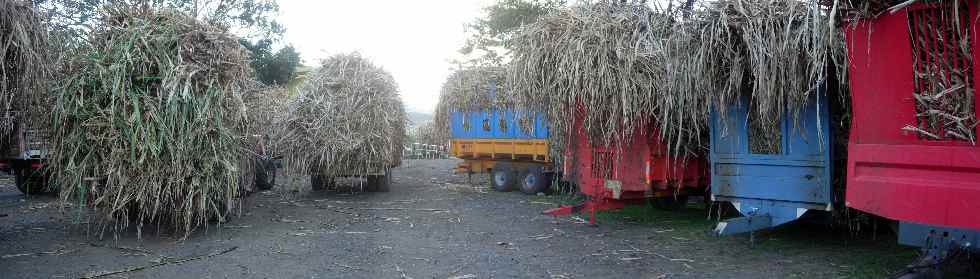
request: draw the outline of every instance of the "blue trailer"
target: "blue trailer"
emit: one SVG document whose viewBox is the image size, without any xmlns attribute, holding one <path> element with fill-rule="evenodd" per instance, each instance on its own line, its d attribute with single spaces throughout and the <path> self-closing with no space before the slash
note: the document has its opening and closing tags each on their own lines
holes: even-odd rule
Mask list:
<svg viewBox="0 0 980 279">
<path fill-rule="evenodd" d="M 519 113 L 512 109 L 474 109 L 470 111 L 452 112 L 450 116 L 450 155 L 464 160 L 456 168 L 457 172 L 470 174 L 479 173 L 490 173 L 491 184 L 497 191 L 510 191 L 518 188 L 523 192 L 530 194 L 540 193 L 548 189 L 554 172 L 553 164 L 549 154 L 548 125 L 544 116 L 539 113 Z M 496 86 L 491 81 L 488 93 L 491 97 L 495 94 Z M 530 120 L 530 127 L 521 127 L 520 122 L 525 119 Z"/>
<path fill-rule="evenodd" d="M 761 131 L 765 133 L 776 133 L 780 134 L 778 152 L 767 154 L 752 153 L 749 142 L 750 132 L 748 115 L 749 104 L 745 97 L 736 104 L 727 108 L 727 117 L 722 117 L 716 112 L 711 114 L 710 133 L 711 200 L 731 203 L 743 216 L 719 222 L 714 231 L 720 235 L 729 235 L 773 227 L 798 219 L 809 211 L 828 212 L 832 210 L 832 188 L 831 133 L 827 98 L 823 92 L 820 97 L 815 94 L 800 111 L 797 122 L 787 110 L 781 118 L 780 131 Z"/>
</svg>

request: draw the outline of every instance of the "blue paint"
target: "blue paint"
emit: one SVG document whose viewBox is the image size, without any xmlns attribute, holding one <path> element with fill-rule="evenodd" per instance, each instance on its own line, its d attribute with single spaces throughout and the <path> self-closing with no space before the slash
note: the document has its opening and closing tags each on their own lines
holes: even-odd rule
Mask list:
<svg viewBox="0 0 980 279">
<path fill-rule="evenodd" d="M 489 110 L 458 112 L 452 112 L 450 116 L 451 134 L 452 138 L 459 139 L 547 139 L 549 131 L 546 119 L 542 113 L 534 113 L 534 117 L 533 126 L 530 131 L 520 128 L 519 121 L 532 115 L 520 113 L 510 109 L 496 109 L 494 110 Z M 494 96 L 496 85 L 492 82 L 488 94 Z"/>
<path fill-rule="evenodd" d="M 710 126 L 711 189 L 713 200 L 731 202 L 745 217 L 722 221 L 715 230 L 719 235 L 726 235 L 747 232 L 767 227 L 774 227 L 797 219 L 810 210 L 831 211 L 832 196 L 830 144 L 831 134 L 827 99 L 822 90 L 818 99 L 815 93 L 800 112 L 799 119 L 794 125 L 793 117 L 787 113 L 782 117 L 781 130 L 781 154 L 753 154 L 749 149 L 747 123 L 748 103 L 744 98 L 737 104 L 727 108 L 727 117 L 723 119 L 717 111 L 712 112 Z M 760 222 L 750 223 L 749 217 L 767 221 L 764 227 Z"/>
</svg>

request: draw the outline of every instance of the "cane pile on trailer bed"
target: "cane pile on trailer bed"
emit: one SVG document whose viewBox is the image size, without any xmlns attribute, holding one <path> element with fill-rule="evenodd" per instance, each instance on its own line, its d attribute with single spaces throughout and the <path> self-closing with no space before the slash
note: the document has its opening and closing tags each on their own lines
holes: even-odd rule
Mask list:
<svg viewBox="0 0 980 279">
<path fill-rule="evenodd" d="M 224 28 L 207 24 L 177 12 L 124 6 L 107 6 L 101 15 L 101 21 L 66 69 L 66 83 L 59 88 L 54 116 L 59 126 L 54 135 L 54 154 L 50 162 L 54 181 L 62 187 L 61 198 L 68 205 L 93 207 L 104 232 L 106 228 L 121 230 L 135 222 L 140 231 L 147 224 L 172 227 L 186 236 L 196 228 L 212 220 L 223 220 L 240 200 L 240 178 L 250 174 L 251 155 L 245 152 L 245 111 L 242 96 L 251 76 L 247 50 Z"/>
<path fill-rule="evenodd" d="M 385 171 L 400 164 L 405 133 L 406 114 L 398 93 L 398 87 L 391 75 L 359 54 L 355 53 L 336 55 L 324 60 L 318 69 L 308 75 L 308 80 L 300 87 L 298 95 L 287 102 L 288 115 L 284 125 L 285 132 L 280 143 L 279 149 L 286 157 L 289 172 L 323 176 L 327 179 L 345 176 L 367 176 Z"/>
<path fill-rule="evenodd" d="M 915 87 L 915 122 L 900 128 L 923 139 L 945 141 L 943 140 L 964 141 L 976 145 L 976 130 L 980 123 L 976 117 L 974 73 L 972 67 L 974 55 L 971 46 L 973 38 L 970 31 L 976 20 L 968 15 L 967 1 L 931 1 L 863 0 L 840 2 L 839 12 L 844 20 L 855 22 L 862 19 L 874 18 L 881 14 L 894 12 L 917 3 L 938 7 L 940 9 L 912 9 L 908 11 L 910 36 L 913 54 L 913 80 Z"/>
<path fill-rule="evenodd" d="M 0 0 L 0 150 L 5 153 L 14 142 L 12 138 L 16 123 L 30 129 L 38 129 L 46 126 L 48 122 L 46 110 L 30 109 L 47 103 L 47 83 L 50 77 L 49 39 L 41 15 L 31 7 L 30 2 L 14 0 Z"/>
<path fill-rule="evenodd" d="M 659 128 L 673 155 L 683 156 L 704 151 L 701 147 L 707 110 L 703 97 L 690 92 L 670 95 L 660 87 L 667 72 L 673 70 L 663 63 L 668 55 L 663 50 L 672 20 L 666 13 L 653 10 L 641 1 L 601 1 L 554 12 L 525 27 L 514 39 L 513 59 L 509 68 L 508 80 L 512 85 L 518 107 L 523 110 L 545 112 L 552 126 L 551 144 L 564 147 L 571 138 L 576 117 L 584 112 L 581 125 L 587 132 L 590 142 L 597 146 L 628 146 L 634 130 L 652 123 Z"/>
<path fill-rule="evenodd" d="M 439 124 L 434 127 L 435 138 L 448 139 L 450 134 L 449 126 L 451 114 L 455 112 L 471 112 L 513 108 L 513 99 L 507 89 L 505 68 L 497 67 L 472 67 L 458 70 L 452 73 L 442 85 L 439 100 L 434 113 L 434 122 Z M 491 83 L 496 85 L 495 95 L 489 94 Z"/>
</svg>

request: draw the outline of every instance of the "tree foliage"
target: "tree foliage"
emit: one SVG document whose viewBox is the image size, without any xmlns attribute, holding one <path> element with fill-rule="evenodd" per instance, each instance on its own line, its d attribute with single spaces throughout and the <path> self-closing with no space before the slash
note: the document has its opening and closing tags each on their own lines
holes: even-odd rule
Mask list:
<svg viewBox="0 0 980 279">
<path fill-rule="evenodd" d="M 255 71 L 258 79 L 263 83 L 267 85 L 284 85 L 288 83 L 295 74 L 296 70 L 302 65 L 302 60 L 299 53 L 293 46 L 289 45 L 281 48 L 275 52 L 272 51 L 273 41 L 268 39 L 261 39 L 254 42 L 241 38 L 240 42 L 248 49 L 252 52 L 251 61 L 251 66 Z"/>
<path fill-rule="evenodd" d="M 464 60 L 459 62 L 475 66 L 499 66 L 504 63 L 510 52 L 510 40 L 520 27 L 533 22 L 539 17 L 566 5 L 567 0 L 500 0 L 484 9 L 484 16 L 467 25 L 468 38 L 459 52 L 464 55 Z"/>
<path fill-rule="evenodd" d="M 276 41 L 285 30 L 274 18 L 280 8 L 275 0 L 33 0 L 34 4 L 48 14 L 55 29 L 60 29 L 79 33 L 88 31 L 97 18 L 100 8 L 106 4 L 122 4 L 172 9 L 190 14 L 194 17 L 214 24 L 218 24 L 229 27 L 236 35 L 248 38 L 270 38 Z"/>
</svg>

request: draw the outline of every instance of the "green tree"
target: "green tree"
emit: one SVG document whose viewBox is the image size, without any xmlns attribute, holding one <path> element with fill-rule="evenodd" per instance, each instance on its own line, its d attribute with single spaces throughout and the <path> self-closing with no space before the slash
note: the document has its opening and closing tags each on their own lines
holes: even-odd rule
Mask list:
<svg viewBox="0 0 980 279">
<path fill-rule="evenodd" d="M 275 19 L 279 9 L 278 3 L 274 0 L 32 0 L 36 6 L 47 13 L 55 29 L 74 32 L 78 36 L 90 29 L 97 18 L 99 8 L 106 4 L 125 4 L 167 8 L 188 13 L 198 18 L 209 22 L 226 26 L 238 35 L 247 38 L 269 38 L 275 40 L 279 39 L 285 30 Z"/>
<path fill-rule="evenodd" d="M 464 60 L 458 62 L 475 66 L 499 66 L 504 63 L 510 51 L 510 38 L 523 26 L 533 22 L 539 17 L 566 5 L 566 0 L 500 0 L 484 9 L 484 16 L 467 25 L 468 38 L 459 52 L 464 55 Z"/>
<path fill-rule="evenodd" d="M 274 53 L 272 52 L 273 41 L 268 39 L 261 39 L 254 42 L 241 38 L 240 42 L 248 49 L 252 52 L 251 66 L 255 71 L 258 79 L 265 84 L 270 85 L 284 85 L 292 79 L 296 71 L 302 64 L 300 53 L 296 51 L 294 47 L 290 45 L 283 47 Z"/>
</svg>

